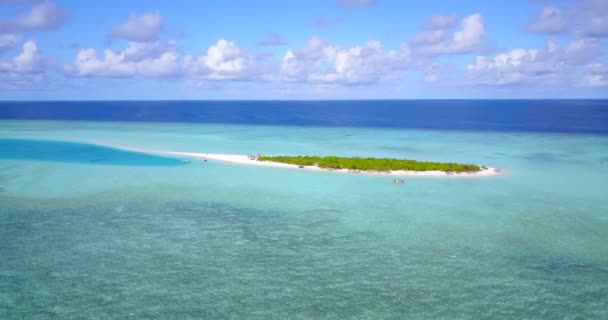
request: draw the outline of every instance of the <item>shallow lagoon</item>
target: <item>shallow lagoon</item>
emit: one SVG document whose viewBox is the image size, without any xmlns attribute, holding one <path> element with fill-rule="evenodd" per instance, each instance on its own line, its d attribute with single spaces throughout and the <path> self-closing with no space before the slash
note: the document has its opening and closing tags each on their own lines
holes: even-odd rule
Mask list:
<svg viewBox="0 0 608 320">
<path fill-rule="evenodd" d="M 392 185 L 391 178 L 240 166 L 211 162 L 168 165 L 133 165 L 105 164 L 83 161 L 40 161 L 36 159 L 0 159 L 0 318 L 14 319 L 89 318 L 312 318 L 316 319 L 375 318 L 395 319 L 480 318 L 574 318 L 601 319 L 608 316 L 608 196 L 608 135 L 495 132 L 205 124 L 33 121 L 1 121 L 0 139 L 40 139 L 142 149 L 222 153 L 306 154 L 408 158 L 433 161 L 470 162 L 505 168 L 509 175 L 489 178 L 407 178 L 407 185 Z"/>
<path fill-rule="evenodd" d="M 171 166 L 184 163 L 176 158 L 164 157 L 152 154 L 125 150 L 92 144 L 71 142 L 43 140 L 23 139 L 0 139 L 0 159 L 9 159 L 74 163 L 110 165 L 118 166 L 122 165 L 131 166 Z"/>
</svg>

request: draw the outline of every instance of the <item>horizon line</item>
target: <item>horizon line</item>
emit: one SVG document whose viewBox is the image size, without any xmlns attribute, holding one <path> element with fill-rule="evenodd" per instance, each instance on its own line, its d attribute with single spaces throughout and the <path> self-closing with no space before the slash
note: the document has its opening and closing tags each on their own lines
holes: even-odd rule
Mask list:
<svg viewBox="0 0 608 320">
<path fill-rule="evenodd" d="M 364 101 L 571 101 L 590 100 L 601 101 L 608 100 L 608 98 L 397 98 L 393 99 L 389 98 L 367 99 L 111 99 L 84 99 L 80 100 L 76 99 L 51 99 L 45 100 L 41 99 L 31 100 L 0 100 L 0 103 L 6 103 L 47 102 L 341 102 Z"/>
</svg>

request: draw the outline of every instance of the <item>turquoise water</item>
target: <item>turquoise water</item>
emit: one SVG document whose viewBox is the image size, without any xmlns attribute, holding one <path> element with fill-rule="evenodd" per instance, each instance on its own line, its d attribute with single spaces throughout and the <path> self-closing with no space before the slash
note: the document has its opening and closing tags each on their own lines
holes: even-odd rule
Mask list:
<svg viewBox="0 0 608 320">
<path fill-rule="evenodd" d="M 531 133 L 243 125 L 40 121 L 0 121 L 0 253 L 0 319 L 124 319 L 250 318 L 254 319 L 608 319 L 608 135 Z M 406 185 L 393 185 L 390 178 L 243 166 L 197 161 L 182 165 L 182 159 L 158 158 L 146 154 L 128 153 L 104 146 L 140 149 L 242 154 L 251 153 L 278 154 L 356 155 L 474 163 L 504 168 L 508 175 L 489 178 L 407 178 Z M 71 146 L 82 152 L 63 153 L 52 159 L 37 157 L 32 146 L 51 148 Z M 2 142 L 20 146 L 25 156 L 15 157 Z"/>
<path fill-rule="evenodd" d="M 149 166 L 157 166 L 178 165 L 183 163 L 177 159 L 139 152 L 124 150 L 91 144 L 70 142 L 26 139 L 0 139 L 0 159 L 13 159 L 43 161 L 63 162 L 70 163 L 90 163 L 106 165 Z"/>
</svg>

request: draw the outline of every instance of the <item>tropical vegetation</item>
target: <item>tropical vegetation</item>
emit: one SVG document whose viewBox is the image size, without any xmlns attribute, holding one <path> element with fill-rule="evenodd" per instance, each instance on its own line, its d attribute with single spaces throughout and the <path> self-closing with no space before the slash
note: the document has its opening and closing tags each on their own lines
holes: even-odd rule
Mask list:
<svg viewBox="0 0 608 320">
<path fill-rule="evenodd" d="M 317 166 L 321 168 L 336 169 L 343 169 L 369 171 L 394 171 L 398 170 L 411 171 L 426 171 L 463 172 L 473 172 L 480 171 L 482 167 L 472 164 L 468 164 L 421 161 L 403 159 L 381 158 L 345 157 L 327 156 L 260 156 L 257 160 L 264 161 L 268 161 L 292 164 L 302 166 Z"/>
</svg>

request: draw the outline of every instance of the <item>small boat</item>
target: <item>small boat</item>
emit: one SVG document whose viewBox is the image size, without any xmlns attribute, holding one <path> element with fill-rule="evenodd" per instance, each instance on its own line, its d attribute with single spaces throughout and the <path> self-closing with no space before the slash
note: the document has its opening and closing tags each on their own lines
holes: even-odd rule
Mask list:
<svg viewBox="0 0 608 320">
<path fill-rule="evenodd" d="M 393 183 L 396 184 L 404 184 L 405 182 L 405 181 L 400 179 L 397 179 L 393 180 Z"/>
<path fill-rule="evenodd" d="M 192 161 L 188 159 L 180 161 L 183 163 L 189 163 Z"/>
</svg>

